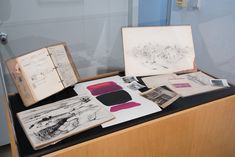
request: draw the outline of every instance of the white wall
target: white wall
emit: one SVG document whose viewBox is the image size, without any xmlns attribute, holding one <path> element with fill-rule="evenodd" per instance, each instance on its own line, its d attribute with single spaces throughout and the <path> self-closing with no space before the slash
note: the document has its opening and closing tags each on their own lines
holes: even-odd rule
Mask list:
<svg viewBox="0 0 235 157">
<path fill-rule="evenodd" d="M 199 10 L 194 10 L 190 8 L 178 9 L 175 5 L 175 0 L 173 0 L 172 10 L 171 17 L 171 25 L 184 24 L 191 24 L 193 29 L 193 36 L 195 45 L 196 55 L 196 62 L 199 67 L 204 70 L 218 77 L 228 79 L 230 82 L 235 83 L 235 52 L 234 54 L 235 46 L 235 0 L 200 0 L 200 6 Z"/>
</svg>

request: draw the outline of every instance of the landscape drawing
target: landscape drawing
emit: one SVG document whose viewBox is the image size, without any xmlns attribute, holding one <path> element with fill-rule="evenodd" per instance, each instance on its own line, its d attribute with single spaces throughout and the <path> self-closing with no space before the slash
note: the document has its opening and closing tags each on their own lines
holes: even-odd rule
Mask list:
<svg viewBox="0 0 235 157">
<path fill-rule="evenodd" d="M 186 70 L 190 70 L 194 68 L 194 60 L 195 56 L 191 30 L 191 26 L 169 26 L 165 27 L 155 27 L 123 28 L 123 41 L 124 51 L 125 67 L 125 71 L 127 76 L 140 76 L 162 74 L 171 73 Z"/>
<path fill-rule="evenodd" d="M 34 149 L 39 149 L 75 134 L 90 128 L 94 127 L 114 118 L 114 117 L 110 112 L 105 109 L 103 105 L 98 102 L 95 98 L 90 96 L 85 95 L 83 96 L 78 96 L 63 100 L 59 101 L 39 107 L 24 111 L 17 114 L 19 120 L 26 134 Z"/>
</svg>

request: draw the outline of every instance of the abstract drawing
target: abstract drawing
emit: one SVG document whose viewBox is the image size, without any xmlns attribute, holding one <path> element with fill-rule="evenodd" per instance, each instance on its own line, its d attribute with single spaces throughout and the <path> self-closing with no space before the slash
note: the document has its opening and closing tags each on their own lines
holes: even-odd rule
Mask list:
<svg viewBox="0 0 235 157">
<path fill-rule="evenodd" d="M 194 67 L 194 60 L 195 56 L 194 51 L 191 28 L 190 26 L 166 26 L 162 27 L 131 27 L 122 29 L 123 35 L 124 56 L 125 62 L 125 72 L 127 76 L 141 76 L 150 75 L 163 74 L 181 71 L 186 70 L 192 70 Z"/>
</svg>

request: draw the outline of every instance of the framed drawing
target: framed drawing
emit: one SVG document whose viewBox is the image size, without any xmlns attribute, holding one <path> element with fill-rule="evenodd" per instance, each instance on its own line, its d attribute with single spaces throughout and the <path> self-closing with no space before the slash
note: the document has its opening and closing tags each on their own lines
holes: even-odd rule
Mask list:
<svg viewBox="0 0 235 157">
<path fill-rule="evenodd" d="M 183 26 L 166 26 L 144 27 L 128 27 L 122 28 L 123 41 L 124 55 L 125 68 L 126 76 L 144 76 L 151 75 L 164 74 L 183 71 L 190 70 L 194 70 L 194 63 L 195 55 L 192 34 L 191 25 L 185 25 Z"/>
</svg>

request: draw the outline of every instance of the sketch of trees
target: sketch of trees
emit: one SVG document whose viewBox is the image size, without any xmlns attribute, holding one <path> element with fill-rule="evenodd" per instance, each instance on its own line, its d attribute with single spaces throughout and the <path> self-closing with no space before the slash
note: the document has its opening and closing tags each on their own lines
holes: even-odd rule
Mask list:
<svg viewBox="0 0 235 157">
<path fill-rule="evenodd" d="M 148 42 L 148 43 L 141 45 L 139 45 L 133 48 L 129 55 L 138 60 L 140 60 L 144 67 L 145 66 L 151 69 L 151 70 L 155 70 L 159 67 L 166 69 L 167 69 L 181 61 L 191 52 L 189 51 L 193 51 L 193 48 L 187 47 L 185 47 L 183 48 L 176 45 L 160 45 L 156 43 L 154 43 Z"/>
</svg>

